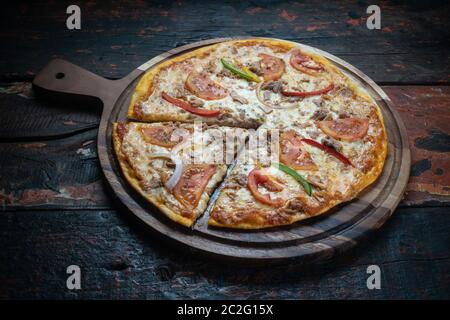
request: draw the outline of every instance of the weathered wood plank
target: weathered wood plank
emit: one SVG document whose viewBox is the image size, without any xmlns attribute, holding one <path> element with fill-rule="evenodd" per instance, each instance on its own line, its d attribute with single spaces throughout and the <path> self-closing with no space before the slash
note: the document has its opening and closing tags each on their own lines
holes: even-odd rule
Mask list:
<svg viewBox="0 0 450 320">
<path fill-rule="evenodd" d="M 93 208 L 109 208 L 110 202 L 103 184 L 97 158 L 95 142 L 97 131 L 88 129 L 99 125 L 99 113 L 88 108 L 78 111 L 75 105 L 69 114 L 65 110 L 50 104 L 22 97 L 16 94 L 26 95 L 28 85 L 22 84 L 7 88 L 11 94 L 0 94 L 0 110 L 5 120 L 0 129 L 0 141 L 8 141 L 8 143 L 0 143 L 0 151 L 3 155 L 0 159 L 0 201 L 4 208 L 26 209 L 39 205 L 43 208 L 72 208 L 76 207 Z M 391 98 L 405 123 L 408 133 L 412 155 L 412 173 L 402 205 L 448 205 L 450 201 L 450 154 L 448 149 L 450 136 L 450 121 L 448 111 L 450 107 L 450 86 L 386 86 L 383 87 Z M 55 138 L 51 140 L 39 138 L 42 134 Z M 13 144 L 15 138 L 20 138 L 23 142 Z M 71 134 L 75 136 L 60 137 Z"/>
<path fill-rule="evenodd" d="M 256 3 L 252 1 L 172 1 L 137 2 L 127 0 L 112 4 L 99 1 L 80 2 L 82 17 L 81 30 L 68 30 L 65 25 L 67 3 L 56 1 L 34 1 L 30 3 L 9 2 L 0 13 L 1 38 L 7 45 L 0 46 L 0 56 L 6 58 L 0 60 L 0 79 L 31 79 L 51 58 L 62 57 L 105 77 L 120 78 L 150 58 L 179 45 L 209 38 L 229 36 L 267 36 L 297 41 L 323 49 L 350 62 L 378 82 L 402 82 L 406 83 L 449 82 L 448 66 L 450 62 L 448 20 L 450 5 L 444 1 L 411 2 L 404 4 L 397 2 L 381 2 L 382 30 L 369 30 L 366 26 L 366 10 L 370 2 L 349 0 L 336 2 L 310 1 L 306 2 L 290 1 L 263 1 Z"/>
<path fill-rule="evenodd" d="M 450 295 L 450 284 L 448 275 L 450 271 L 449 238 L 450 216 L 445 208 L 398 209 L 386 225 L 364 244 L 346 256 L 334 262 L 302 269 L 295 262 L 282 266 L 260 267 L 238 266 L 210 261 L 157 241 L 146 232 L 115 211 L 89 211 L 7 212 L 0 215 L 0 260 L 0 298 L 134 298 L 158 299 L 167 298 L 208 299 L 219 298 L 230 299 L 274 298 L 317 299 L 448 299 Z M 66 289 L 66 267 L 72 264 L 80 265 L 82 273 L 82 290 L 70 291 Z M 373 263 L 381 267 L 382 290 L 368 290 L 366 286 L 367 267 Z"/>
<path fill-rule="evenodd" d="M 0 203 L 4 207 L 30 207 L 35 208 L 41 206 L 48 208 L 60 207 L 71 208 L 83 207 L 110 208 L 110 201 L 102 179 L 102 173 L 98 162 L 96 142 L 97 129 L 60 139 L 34 142 L 8 143 L 0 143 L 0 178 Z"/>
<path fill-rule="evenodd" d="M 0 138 L 0 142 L 11 140 L 32 140 L 50 138 L 55 136 L 60 137 L 91 129 L 97 128 L 100 120 L 100 110 L 99 106 L 91 105 L 87 106 L 76 104 L 61 103 L 36 99 L 31 88 L 31 83 L 25 82 L 5 84 L 0 88 L 0 109 L 1 115 Z"/>
<path fill-rule="evenodd" d="M 403 204 L 408 205 L 420 204 L 426 202 L 430 204 L 450 203 L 450 87 L 446 86 L 426 87 L 418 86 L 390 87 L 383 88 L 393 101 L 405 124 L 408 134 L 412 158 L 411 175 Z"/>
</svg>

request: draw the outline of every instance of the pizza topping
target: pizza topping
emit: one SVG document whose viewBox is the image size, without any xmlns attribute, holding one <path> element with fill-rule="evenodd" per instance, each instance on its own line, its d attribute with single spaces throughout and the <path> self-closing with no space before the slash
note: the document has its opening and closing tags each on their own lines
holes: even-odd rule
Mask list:
<svg viewBox="0 0 450 320">
<path fill-rule="evenodd" d="M 335 140 L 335 139 L 328 137 L 326 137 L 321 140 L 321 143 L 326 146 L 334 149 L 339 152 L 343 151 L 342 150 L 342 144 Z"/>
<path fill-rule="evenodd" d="M 339 152 L 314 140 L 303 138 L 302 141 L 312 146 L 322 150 L 332 156 L 339 160 L 346 165 L 350 165 L 353 166 L 352 162 L 345 156 Z"/>
<path fill-rule="evenodd" d="M 191 72 L 187 78 L 185 82 L 185 88 L 193 94 L 198 97 L 205 100 L 216 100 L 221 99 L 227 96 L 227 91 L 221 86 L 217 83 L 211 80 L 209 76 L 205 73 Z"/>
<path fill-rule="evenodd" d="M 336 139 L 347 141 L 356 141 L 361 139 L 367 134 L 369 122 L 367 119 L 355 118 L 344 118 L 336 120 L 328 121 L 322 121 L 318 123 L 319 128 L 326 134 Z"/>
<path fill-rule="evenodd" d="M 196 108 L 202 108 L 204 105 L 205 104 L 204 101 L 194 96 L 190 96 L 189 95 L 188 100 L 191 105 L 192 106 Z"/>
<path fill-rule="evenodd" d="M 263 77 L 265 81 L 277 80 L 281 77 L 285 70 L 285 64 L 282 59 L 266 54 L 262 53 L 257 56 L 262 59 L 259 63 L 260 65 L 257 72 Z"/>
<path fill-rule="evenodd" d="M 282 82 L 280 81 L 271 81 L 267 82 L 264 82 L 261 86 L 261 90 L 269 90 L 275 93 L 280 93 L 282 90 Z"/>
<path fill-rule="evenodd" d="M 215 117 L 219 115 L 221 111 L 217 110 L 209 110 L 205 109 L 195 108 L 192 105 L 185 101 L 178 99 L 172 97 L 164 92 L 162 92 L 161 96 L 163 97 L 162 98 L 170 103 L 175 105 L 189 112 L 200 116 L 207 117 Z"/>
<path fill-rule="evenodd" d="M 326 189 L 326 185 L 323 181 L 322 177 L 319 175 L 309 175 L 307 181 L 317 189 Z"/>
<path fill-rule="evenodd" d="M 258 76 L 253 73 L 248 69 L 241 69 L 231 64 L 222 58 L 221 61 L 225 69 L 227 69 L 240 77 L 249 81 L 259 82 L 261 81 Z"/>
<path fill-rule="evenodd" d="M 278 210 L 282 210 L 283 213 L 289 215 L 294 215 L 298 214 L 303 211 L 304 211 L 305 205 L 301 200 L 297 198 L 292 198 L 294 199 L 290 199 L 287 203 L 286 206 Z"/>
<path fill-rule="evenodd" d="M 312 190 L 311 186 L 305 178 L 304 178 L 294 170 L 289 167 L 279 163 L 274 163 L 274 166 L 293 177 L 294 179 L 302 185 L 308 195 L 310 196 L 312 192 Z"/>
<path fill-rule="evenodd" d="M 263 173 L 260 169 L 255 168 L 249 173 L 247 181 L 247 185 L 254 198 L 258 201 L 267 205 L 274 207 L 279 207 L 284 204 L 284 200 L 281 198 L 276 198 L 272 199 L 270 194 L 263 194 L 258 190 L 258 186 L 261 185 L 269 191 L 275 192 L 279 192 L 283 190 L 283 186 L 272 177 Z"/>
<path fill-rule="evenodd" d="M 294 101 L 282 101 L 285 102 L 289 102 L 286 104 L 274 103 L 270 101 L 271 97 L 271 92 L 277 93 L 281 92 L 282 83 L 278 81 L 272 81 L 268 82 L 264 82 L 259 84 L 256 89 L 256 96 L 260 104 L 259 106 L 264 112 L 269 113 L 274 109 L 285 109 L 294 107 L 297 104 L 293 104 L 298 100 Z"/>
<path fill-rule="evenodd" d="M 339 152 L 343 151 L 343 147 L 341 143 L 331 137 L 328 136 L 321 139 L 321 143 L 326 146 L 331 148 Z"/>
<path fill-rule="evenodd" d="M 180 142 L 179 136 L 177 140 L 172 136 L 175 129 L 174 127 L 162 126 L 146 126 L 141 129 L 142 135 L 143 133 L 144 140 L 152 144 L 160 146 L 169 148 L 173 147 Z"/>
<path fill-rule="evenodd" d="M 334 85 L 335 84 L 331 83 L 329 85 L 321 89 L 316 90 L 307 92 L 300 92 L 296 91 L 292 92 L 282 91 L 282 94 L 286 96 L 306 97 L 320 95 L 328 92 L 334 89 Z"/>
<path fill-rule="evenodd" d="M 231 91 L 230 94 L 230 95 L 233 100 L 234 101 L 239 102 L 241 104 L 247 104 L 249 103 L 247 99 L 241 96 L 235 91 Z"/>
<path fill-rule="evenodd" d="M 305 55 L 298 49 L 296 49 L 292 51 L 290 61 L 291 66 L 295 69 L 304 73 L 311 75 L 316 75 L 322 71 L 324 70 L 323 66 L 316 62 L 310 57 L 306 55 Z"/>
<path fill-rule="evenodd" d="M 345 111 L 340 111 L 338 115 L 339 118 L 342 119 L 347 118 L 351 118 L 351 115 Z"/>
<path fill-rule="evenodd" d="M 311 157 L 309 153 L 301 148 L 302 144 L 302 138 L 293 131 L 291 130 L 282 133 L 280 137 L 280 146 L 281 148 L 280 161 L 284 164 L 296 170 L 317 170 L 317 167 Z"/>
<path fill-rule="evenodd" d="M 170 179 L 165 182 L 165 185 L 167 189 L 172 190 L 179 181 L 183 170 L 183 164 L 180 158 L 173 154 L 165 153 L 156 153 L 151 155 L 151 159 L 167 159 L 172 161 L 175 165 L 175 169 L 173 174 L 170 178 Z"/>
<path fill-rule="evenodd" d="M 177 184 L 173 187 L 173 194 L 176 199 L 184 206 L 190 208 L 194 208 L 197 206 L 200 199 L 210 179 L 214 174 L 216 169 L 214 165 L 200 164 L 191 164 L 185 166 L 182 172 L 181 177 Z"/>
<path fill-rule="evenodd" d="M 321 121 L 325 119 L 328 115 L 328 111 L 327 110 L 323 108 L 320 108 L 316 110 L 311 117 L 312 120 L 316 120 Z"/>
</svg>

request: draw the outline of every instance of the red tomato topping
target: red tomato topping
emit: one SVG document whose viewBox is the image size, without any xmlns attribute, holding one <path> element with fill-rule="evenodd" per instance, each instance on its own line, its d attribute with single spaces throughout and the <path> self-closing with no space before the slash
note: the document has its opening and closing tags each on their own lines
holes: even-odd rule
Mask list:
<svg viewBox="0 0 450 320">
<path fill-rule="evenodd" d="M 175 105 L 191 113 L 205 117 L 214 117 L 219 115 L 221 111 L 217 110 L 212 110 L 196 108 L 192 107 L 189 103 L 179 99 L 174 98 L 164 92 L 162 92 L 162 98 L 170 103 Z"/>
<path fill-rule="evenodd" d="M 293 169 L 298 170 L 316 170 L 318 169 L 316 165 L 308 152 L 302 149 L 302 138 L 293 131 L 291 130 L 282 133 L 280 137 L 280 148 L 281 146 L 280 162 Z"/>
<path fill-rule="evenodd" d="M 356 141 L 361 139 L 367 134 L 368 130 L 369 121 L 367 119 L 355 118 L 346 118 L 342 119 L 328 121 L 320 121 L 318 124 L 320 129 L 326 134 L 336 139 L 347 141 Z"/>
<path fill-rule="evenodd" d="M 303 54 L 299 49 L 296 49 L 292 51 L 290 61 L 291 66 L 297 70 L 310 75 L 316 75 L 322 71 L 324 70 L 323 66 L 320 64 L 316 62 L 311 58 L 308 56 Z"/>
<path fill-rule="evenodd" d="M 227 91 L 221 86 L 215 82 L 211 80 L 207 74 L 203 73 L 191 72 L 187 78 L 185 84 L 186 89 L 190 91 L 193 94 L 202 99 L 207 100 L 216 100 L 221 99 L 227 96 Z"/>
<path fill-rule="evenodd" d="M 216 169 L 214 165 L 200 164 L 185 165 L 182 175 L 180 179 L 173 189 L 173 193 L 176 199 L 184 206 L 192 209 L 197 207 L 199 201 L 201 196 L 205 189 L 210 179 L 214 174 Z"/>
<path fill-rule="evenodd" d="M 261 58 L 260 65 L 260 71 L 265 81 L 272 81 L 277 80 L 281 77 L 285 70 L 285 64 L 282 59 L 266 54 L 262 53 L 257 56 Z"/>
<path fill-rule="evenodd" d="M 283 186 L 279 183 L 273 178 L 265 174 L 260 170 L 255 168 L 249 173 L 248 178 L 247 184 L 250 191 L 256 200 L 260 202 L 268 205 L 274 207 L 281 207 L 285 202 L 282 198 L 278 198 L 272 199 L 269 194 L 263 194 L 258 190 L 258 186 L 261 185 L 270 191 L 275 192 L 279 192 L 283 190 Z"/>
<path fill-rule="evenodd" d="M 180 142 L 180 138 L 173 141 L 171 140 L 172 134 L 175 129 L 176 128 L 164 126 L 152 126 L 150 127 L 144 127 L 141 129 L 144 139 L 148 142 L 152 144 L 164 147 L 168 147 L 168 148 L 172 147 L 176 145 Z"/>
</svg>

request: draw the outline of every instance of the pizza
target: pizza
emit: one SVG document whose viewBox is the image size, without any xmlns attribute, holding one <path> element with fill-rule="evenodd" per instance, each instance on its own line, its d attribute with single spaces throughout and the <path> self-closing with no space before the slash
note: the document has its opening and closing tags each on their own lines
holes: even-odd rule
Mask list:
<svg viewBox="0 0 450 320">
<path fill-rule="evenodd" d="M 209 226 L 242 229 L 257 229 L 286 225 L 325 213 L 340 203 L 352 200 L 379 177 L 382 171 L 387 153 L 387 136 L 381 111 L 372 97 L 354 80 L 321 55 L 302 46 L 286 41 L 267 39 L 246 39 L 224 42 L 204 47 L 166 60 L 150 70 L 140 80 L 132 96 L 128 111 L 129 123 L 114 123 L 113 136 L 115 151 L 125 177 L 134 188 L 170 218 L 186 226 L 191 226 L 208 209 Z M 215 190 L 217 197 L 210 197 Z"/>
</svg>

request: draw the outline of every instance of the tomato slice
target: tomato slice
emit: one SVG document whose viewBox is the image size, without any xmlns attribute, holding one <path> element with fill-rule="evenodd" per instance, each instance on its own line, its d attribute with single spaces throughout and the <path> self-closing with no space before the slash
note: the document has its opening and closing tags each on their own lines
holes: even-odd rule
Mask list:
<svg viewBox="0 0 450 320">
<path fill-rule="evenodd" d="M 196 108 L 192 107 L 189 103 L 179 99 L 174 98 L 164 92 L 163 91 L 161 95 L 164 100 L 165 100 L 191 113 L 205 117 L 215 117 L 219 115 L 221 111 L 217 110 L 212 110 Z"/>
<path fill-rule="evenodd" d="M 291 168 L 297 170 L 319 170 L 308 152 L 302 149 L 302 137 L 301 137 L 293 131 L 292 130 L 284 132 L 280 135 L 280 143 L 281 151 L 280 158 L 280 162 Z"/>
<path fill-rule="evenodd" d="M 216 100 L 224 98 L 228 95 L 227 91 L 221 86 L 217 83 L 210 79 L 210 77 L 205 73 L 191 72 L 187 78 L 185 82 L 185 88 L 193 94 L 202 99 L 207 100 Z"/>
<path fill-rule="evenodd" d="M 367 134 L 368 130 L 369 122 L 367 119 L 355 118 L 343 118 L 345 119 L 340 119 L 328 121 L 320 121 L 318 124 L 319 128 L 326 134 L 336 139 L 347 141 L 356 141 L 361 139 Z"/>
<path fill-rule="evenodd" d="M 197 207 L 199 201 L 201 196 L 205 189 L 210 179 L 214 174 L 216 170 L 215 165 L 199 164 L 193 164 L 191 165 L 185 165 L 180 179 L 173 189 L 173 194 L 176 199 L 184 206 L 191 209 Z"/>
<path fill-rule="evenodd" d="M 143 133 L 144 140 L 152 144 L 160 146 L 169 148 L 173 147 L 179 143 L 181 139 L 177 139 L 173 141 L 171 139 L 173 132 L 176 128 L 164 126 L 152 126 L 150 127 L 144 127 L 141 129 L 142 135 Z"/>
<path fill-rule="evenodd" d="M 291 66 L 297 70 L 310 75 L 316 75 L 323 71 L 324 69 L 322 65 L 316 62 L 311 58 L 308 56 L 303 54 L 300 49 L 296 49 L 291 52 L 290 62 Z"/>
<path fill-rule="evenodd" d="M 277 80 L 281 77 L 285 70 L 285 64 L 282 59 L 266 54 L 262 53 L 257 56 L 261 58 L 260 65 L 260 70 L 265 81 L 273 81 Z"/>
<path fill-rule="evenodd" d="M 263 194 L 259 192 L 258 187 L 260 184 L 268 190 L 274 192 L 279 192 L 283 190 L 283 186 L 279 183 L 273 178 L 265 174 L 259 169 L 254 168 L 248 175 L 247 185 L 254 198 L 258 201 L 273 207 L 281 207 L 285 201 L 281 198 L 276 198 L 272 199 L 269 194 Z"/>
</svg>

